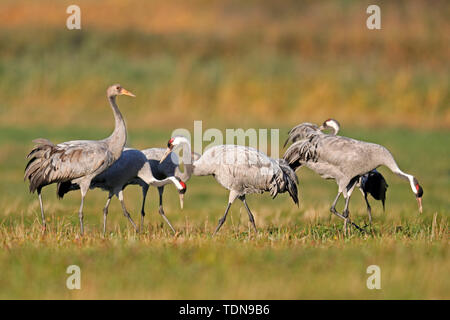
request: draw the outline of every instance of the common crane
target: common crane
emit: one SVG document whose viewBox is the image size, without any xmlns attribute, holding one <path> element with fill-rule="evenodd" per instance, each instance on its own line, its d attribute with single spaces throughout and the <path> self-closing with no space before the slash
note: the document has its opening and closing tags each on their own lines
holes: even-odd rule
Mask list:
<svg viewBox="0 0 450 320">
<path fill-rule="evenodd" d="M 129 148 L 125 148 L 118 160 L 106 170 L 101 173 L 92 179 L 90 189 L 99 188 L 109 193 L 103 212 L 103 233 L 106 234 L 106 225 L 109 205 L 112 197 L 116 196 L 121 203 L 124 216 L 129 220 L 137 232 L 140 231 L 134 222 L 125 206 L 123 192 L 126 186 L 130 184 L 137 184 L 144 188 L 148 189 L 149 185 L 158 187 L 162 187 L 166 184 L 171 183 L 175 185 L 181 195 L 186 191 L 186 184 L 172 175 L 161 179 L 156 178 L 152 171 L 149 163 L 144 153 L 138 150 Z M 61 184 L 58 190 L 58 197 L 63 198 L 65 194 L 70 191 L 79 189 L 78 185 L 68 181 Z M 168 224 L 174 230 L 171 224 L 162 211 L 161 215 Z M 143 218 L 141 218 L 140 229 L 143 225 Z M 142 215 L 144 208 L 145 196 L 141 213 Z"/>
<path fill-rule="evenodd" d="M 367 210 L 369 218 L 369 225 L 373 224 L 372 223 L 371 207 L 367 197 L 369 193 L 376 200 L 381 200 L 383 207 L 383 211 L 385 211 L 385 205 L 386 193 L 388 185 L 385 179 L 382 174 L 375 169 L 360 176 L 357 182 L 354 186 L 358 187 L 362 194 L 365 200 L 367 206 Z M 331 135 L 337 135 L 340 129 L 340 125 L 338 121 L 334 119 L 327 119 L 319 128 L 319 130 L 324 130 L 331 129 Z M 348 192 L 352 193 L 354 187 Z"/>
<path fill-rule="evenodd" d="M 381 165 L 388 167 L 391 171 L 403 178 L 408 180 L 412 191 L 416 197 L 419 208 L 419 212 L 422 212 L 422 203 L 423 189 L 415 177 L 400 170 L 391 153 L 384 147 L 380 145 L 357 140 L 341 136 L 337 136 L 326 134 L 317 129 L 317 126 L 309 123 L 303 123 L 290 130 L 287 142 L 291 141 L 295 141 L 286 151 L 283 158 L 288 162 L 291 168 L 295 170 L 304 165 L 317 173 L 326 179 L 334 179 L 338 185 L 338 193 L 330 209 L 332 213 L 345 220 L 344 226 L 345 230 L 349 219 L 349 213 L 348 208 L 351 192 L 349 192 L 358 180 L 360 176 L 376 168 Z M 337 202 L 341 194 L 345 197 L 345 207 L 342 215 L 337 212 L 335 208 Z M 355 226 L 360 229 L 356 224 L 352 223 Z"/>
<path fill-rule="evenodd" d="M 79 210 L 80 232 L 82 236 L 84 232 L 83 221 L 83 207 L 84 199 L 91 183 L 91 180 L 110 166 L 119 158 L 126 142 L 127 134 L 125 122 L 119 109 L 116 103 L 116 96 L 121 95 L 126 95 L 134 97 L 136 96 L 119 85 L 121 84 L 117 84 L 107 88 L 107 96 L 115 118 L 115 128 L 112 134 L 108 138 L 101 140 L 78 140 L 61 143 L 56 145 L 46 139 L 38 139 L 33 141 L 37 144 L 27 156 L 29 160 L 25 169 L 24 179 L 29 179 L 29 189 L 31 193 L 37 191 L 40 205 L 43 228 L 44 231 L 46 227 L 41 191 L 43 187 L 54 183 L 58 183 L 58 188 L 64 183 L 69 181 L 80 186 L 81 194 L 81 202 Z"/>
<path fill-rule="evenodd" d="M 201 157 L 195 161 L 191 161 L 188 156 L 183 158 L 184 165 L 189 175 L 203 176 L 212 175 L 222 186 L 230 191 L 228 202 L 225 213 L 219 222 L 215 230 L 214 236 L 225 222 L 229 210 L 233 202 L 238 198 L 244 203 L 251 223 L 255 231 L 257 231 L 253 215 L 248 206 L 246 199 L 246 194 L 269 192 L 273 198 L 279 193 L 288 192 L 296 205 L 298 205 L 297 186 L 298 181 L 294 171 L 288 165 L 283 159 L 275 160 L 254 148 L 235 145 L 218 145 L 207 149 Z M 168 143 L 168 147 L 161 161 L 162 162 L 172 151 L 181 146 L 185 147 L 183 155 L 191 155 L 191 147 L 188 139 L 181 136 L 177 136 L 170 139 Z"/>
</svg>

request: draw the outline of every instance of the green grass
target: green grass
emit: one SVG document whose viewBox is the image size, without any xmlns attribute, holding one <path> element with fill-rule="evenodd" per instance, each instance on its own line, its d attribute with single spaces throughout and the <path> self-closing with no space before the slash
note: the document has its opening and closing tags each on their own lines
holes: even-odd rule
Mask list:
<svg viewBox="0 0 450 320">
<path fill-rule="evenodd" d="M 111 204 L 106 239 L 101 236 L 102 220 L 101 209 L 106 199 L 105 192 L 95 190 L 88 193 L 85 208 L 86 235 L 80 239 L 77 212 L 79 201 L 79 193 L 71 193 L 62 201 L 56 200 L 54 186 L 45 189 L 44 198 L 49 228 L 45 236 L 41 235 L 37 196 L 28 194 L 26 182 L 21 181 L 26 153 L 32 145 L 31 139 L 42 136 L 58 142 L 71 138 L 98 138 L 109 133 L 102 130 L 73 129 L 56 130 L 41 128 L 20 129 L 1 128 L 0 143 L 3 155 L 0 159 L 2 173 L 0 205 L 3 209 L 0 215 L 0 236 L 2 248 L 0 255 L 0 298 L 182 298 L 301 299 L 305 298 L 358 299 L 422 299 L 450 297 L 450 282 L 446 274 L 450 264 L 448 245 L 449 185 L 447 156 L 448 133 L 444 131 L 377 130 L 345 129 L 343 134 L 383 144 L 391 150 L 403 170 L 416 175 L 424 188 L 424 214 L 418 214 L 415 200 L 407 183 L 385 169 L 381 170 L 389 184 L 386 213 L 382 213 L 381 204 L 371 199 L 374 213 L 374 232 L 362 234 L 355 230 L 344 236 L 341 220 L 330 215 L 328 210 L 336 191 L 335 182 L 325 181 L 307 169 L 300 169 L 300 205 L 298 209 L 284 193 L 273 200 L 267 195 L 249 196 L 249 204 L 257 220 L 258 235 L 251 231 L 245 210 L 239 202 L 234 203 L 230 216 L 216 238 L 210 236 L 226 205 L 227 191 L 218 185 L 212 177 L 194 177 L 189 182 L 183 212 L 179 209 L 176 191 L 170 187 L 165 190 L 165 210 L 179 234 L 174 236 L 157 213 L 157 190 L 150 189 L 145 228 L 142 234 L 136 235 L 122 214 L 117 199 Z M 129 130 L 130 143 L 137 148 L 165 145 L 170 132 Z M 80 265 L 82 272 L 82 290 L 72 291 L 65 288 L 66 268 L 72 264 Z M 126 202 L 135 221 L 139 221 L 141 194 L 137 186 L 131 186 L 125 190 Z M 382 290 L 366 289 L 366 268 L 372 264 L 380 265 L 382 274 Z M 357 223 L 364 224 L 367 220 L 364 201 L 359 192 L 354 192 L 351 204 L 351 215 Z"/>
<path fill-rule="evenodd" d="M 359 1 L 221 1 L 135 1 L 81 0 L 82 31 L 65 30 L 65 2 L 1 1 L 0 6 L 0 106 L 0 298 L 264 298 L 411 299 L 450 298 L 448 232 L 450 177 L 449 157 L 450 97 L 448 52 L 449 2 L 439 1 L 431 7 L 423 1 L 394 1 L 382 3 L 382 30 L 370 31 L 365 26 L 367 3 Z M 280 140 L 284 140 L 290 126 L 306 121 L 319 123 L 330 117 L 340 120 L 343 135 L 382 144 L 391 150 L 402 170 L 416 176 L 424 189 L 424 213 L 419 216 L 415 199 L 407 183 L 384 168 L 380 169 L 389 185 L 385 212 L 372 198 L 374 231 L 365 235 L 353 230 L 345 237 L 341 221 L 328 212 L 338 187 L 304 168 L 298 171 L 300 207 L 296 207 L 285 193 L 272 200 L 268 194 L 247 197 L 259 230 L 255 235 L 249 227 L 247 215 L 241 203 L 234 203 L 227 221 L 216 238 L 210 236 L 225 209 L 228 193 L 211 177 L 194 177 L 189 181 L 184 210 L 180 211 L 176 191 L 170 186 L 165 191 L 165 212 L 179 233 L 174 237 L 157 212 L 157 190 L 150 189 L 144 233 L 135 235 L 115 198 L 110 207 L 107 238 L 101 237 L 102 213 L 107 194 L 99 190 L 89 191 L 85 204 L 86 235 L 80 239 L 78 221 L 79 193 L 71 193 L 61 201 L 56 198 L 54 185 L 45 189 L 43 194 L 49 229 L 45 236 L 41 235 L 39 205 L 36 195 L 30 195 L 22 174 L 33 139 L 43 137 L 56 143 L 74 139 L 97 139 L 111 134 L 113 119 L 105 98 L 106 87 L 118 82 L 137 95 L 135 99 L 120 96 L 118 103 L 128 123 L 128 145 L 137 148 L 166 145 L 173 129 L 183 127 L 192 130 L 193 120 L 203 120 L 203 128 L 280 128 Z M 350 205 L 351 217 L 361 225 L 367 221 L 365 203 L 359 191 L 355 191 Z M 139 220 L 141 191 L 134 185 L 125 189 L 126 203 L 135 221 Z M 82 291 L 66 290 L 66 268 L 75 263 L 82 269 Z M 382 267 L 382 290 L 366 289 L 366 268 L 373 263 Z"/>
</svg>

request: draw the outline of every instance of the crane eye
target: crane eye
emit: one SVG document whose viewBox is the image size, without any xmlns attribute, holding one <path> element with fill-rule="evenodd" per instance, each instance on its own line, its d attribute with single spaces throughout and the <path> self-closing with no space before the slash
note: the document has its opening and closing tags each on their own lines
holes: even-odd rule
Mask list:
<svg viewBox="0 0 450 320">
<path fill-rule="evenodd" d="M 117 86 L 116 89 L 119 90 L 120 90 L 120 86 Z"/>
</svg>

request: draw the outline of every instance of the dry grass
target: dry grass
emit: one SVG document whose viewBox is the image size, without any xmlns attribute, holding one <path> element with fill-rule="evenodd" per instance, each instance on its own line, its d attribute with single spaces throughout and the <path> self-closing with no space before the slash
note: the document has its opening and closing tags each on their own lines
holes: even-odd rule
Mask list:
<svg viewBox="0 0 450 320">
<path fill-rule="evenodd" d="M 258 234 L 251 231 L 245 210 L 239 202 L 234 204 L 226 223 L 215 239 L 211 235 L 226 205 L 227 192 L 210 177 L 194 177 L 189 181 L 184 210 L 180 212 L 175 188 L 165 188 L 165 212 L 179 233 L 175 237 L 157 213 L 157 191 L 151 188 L 146 208 L 145 232 L 137 236 L 123 215 L 115 198 L 110 207 L 107 238 L 102 237 L 102 210 L 107 194 L 98 190 L 89 191 L 85 204 L 86 235 L 80 239 L 77 211 L 79 202 L 79 193 L 68 194 L 63 201 L 56 200 L 54 186 L 46 188 L 43 193 L 49 228 L 45 236 L 41 234 L 39 205 L 35 195 L 28 195 L 26 184 L 22 182 L 23 160 L 31 140 L 41 129 L 19 131 L 4 130 L 1 136 L 2 150 L 8 150 L 9 157 L 0 158 L 0 165 L 7 173 L 0 182 L 3 192 L 0 198 L 0 266 L 3 275 L 0 279 L 0 298 L 83 298 L 222 299 L 226 298 L 247 299 L 311 299 L 315 298 L 346 299 L 414 299 L 449 298 L 450 282 L 445 275 L 450 263 L 448 245 L 449 184 L 448 173 L 448 151 L 440 147 L 448 141 L 447 133 L 392 130 L 345 131 L 346 135 L 384 143 L 395 155 L 402 168 L 417 175 L 425 190 L 423 215 L 418 215 L 415 201 L 407 183 L 382 168 L 389 185 L 386 214 L 382 212 L 381 205 L 372 199 L 374 230 L 366 235 L 352 229 L 346 237 L 341 221 L 329 214 L 329 207 L 337 187 L 305 169 L 299 170 L 300 184 L 300 208 L 295 207 L 285 193 L 273 200 L 267 195 L 251 195 L 248 200 L 256 219 Z M 129 131 L 137 148 L 164 144 L 168 132 Z M 82 272 L 82 290 L 76 292 L 65 289 L 66 267 L 72 264 L 80 265 Z M 382 272 L 382 291 L 373 291 L 366 288 L 366 267 L 372 264 L 380 265 Z M 126 204 L 135 221 L 139 221 L 141 194 L 137 186 L 125 189 Z M 361 226 L 367 221 L 364 201 L 359 192 L 355 192 L 351 204 L 351 217 Z M 54 140 L 84 134 L 89 138 L 97 136 L 99 131 L 71 130 L 47 130 L 44 136 Z"/>
<path fill-rule="evenodd" d="M 343 299 L 450 299 L 448 233 L 450 179 L 448 166 L 450 117 L 449 52 L 449 1 L 382 1 L 382 31 L 368 31 L 365 26 L 367 1 L 143 1 L 76 1 L 82 10 L 82 31 L 65 30 L 67 3 L 58 1 L 4 1 L 0 5 L 0 168 L 2 175 L 0 182 L 0 298 L 122 298 L 285 299 L 320 298 Z M 29 195 L 22 178 L 26 155 L 34 138 L 45 137 L 56 143 L 76 139 L 97 139 L 109 135 L 113 123 L 104 92 L 108 85 L 118 82 L 137 95 L 136 99 L 119 98 L 119 104 L 127 121 L 130 147 L 143 148 L 165 145 L 173 129 L 180 127 L 192 129 L 193 120 L 203 120 L 203 128 L 280 128 L 281 141 L 291 126 L 304 121 L 319 122 L 332 116 L 341 122 L 343 135 L 382 144 L 392 151 L 401 168 L 417 176 L 425 191 L 423 216 L 418 215 L 414 198 L 405 182 L 382 168 L 389 185 L 386 215 L 372 199 L 375 225 L 373 233 L 363 234 L 353 230 L 345 237 L 340 220 L 329 215 L 329 205 L 336 193 L 335 183 L 324 181 L 306 169 L 300 169 L 300 208 L 295 207 L 285 194 L 273 200 L 268 195 L 248 197 L 259 229 L 257 234 L 251 233 L 244 209 L 237 202 L 219 235 L 212 239 L 211 233 L 225 208 L 227 193 L 211 177 L 190 179 L 185 210 L 179 211 L 175 191 L 168 187 L 165 196 L 165 211 L 179 232 L 174 237 L 157 214 L 155 189 L 150 192 L 144 233 L 136 236 L 121 213 L 115 199 L 111 205 L 107 238 L 101 237 L 101 209 L 107 196 L 98 190 L 89 192 L 85 206 L 86 236 L 79 238 L 77 212 L 80 195 L 73 193 L 58 202 L 53 185 L 43 192 L 49 227 L 47 235 L 41 235 L 39 206 L 35 195 Z M 66 290 L 66 269 L 69 264 L 78 264 L 82 271 L 82 291 Z M 382 269 L 382 291 L 366 289 L 366 268 L 373 263 Z M 367 220 L 364 201 L 357 191 L 351 201 L 351 217 L 362 225 Z M 137 221 L 142 194 L 132 186 L 125 191 L 127 206 Z"/>
</svg>

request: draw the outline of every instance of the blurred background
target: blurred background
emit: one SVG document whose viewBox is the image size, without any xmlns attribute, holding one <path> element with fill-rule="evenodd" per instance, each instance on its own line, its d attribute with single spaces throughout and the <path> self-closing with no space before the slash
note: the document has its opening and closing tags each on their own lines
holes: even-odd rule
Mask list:
<svg viewBox="0 0 450 320">
<path fill-rule="evenodd" d="M 137 94 L 137 100 L 122 108 L 131 129 L 167 128 L 191 125 L 194 119 L 202 119 L 212 126 L 263 126 L 288 127 L 304 121 L 320 122 L 329 117 L 340 119 L 344 126 L 399 127 L 434 129 L 450 127 L 449 63 L 450 53 L 449 1 L 376 1 L 381 6 L 382 29 L 373 31 L 366 28 L 368 1 L 296 1 L 292 0 L 208 1 L 143 1 L 117 0 L 75 1 L 81 8 L 82 30 L 66 30 L 66 8 L 74 1 L 17 1 L 3 0 L 0 5 L 0 59 L 1 125 L 13 127 L 50 126 L 54 128 L 80 125 L 111 128 L 112 122 L 104 94 L 107 86 L 117 81 Z"/>
<path fill-rule="evenodd" d="M 381 8 L 381 30 L 368 30 L 366 8 L 375 1 L 215 0 L 140 1 L 136 0 L 74 0 L 67 1 L 1 0 L 0 5 L 0 188 L 0 220 L 3 226 L 39 226 L 39 205 L 36 196 L 28 194 L 28 186 L 22 179 L 27 156 L 35 138 L 44 137 L 55 143 L 77 139 L 102 139 L 110 134 L 115 123 L 106 98 L 106 88 L 116 82 L 136 94 L 136 98 L 120 97 L 117 102 L 128 124 L 128 145 L 136 148 L 165 147 L 174 128 L 193 129 L 193 120 L 203 120 L 203 128 L 280 128 L 280 148 L 292 126 L 302 122 L 322 123 L 327 118 L 336 118 L 342 126 L 341 134 L 382 144 L 392 151 L 401 169 L 415 175 L 424 187 L 424 217 L 430 221 L 434 212 L 449 217 L 450 168 L 448 160 L 450 155 L 450 1 L 376 1 Z M 285 194 L 272 201 L 269 195 L 249 197 L 259 227 L 288 226 L 304 222 L 317 225 L 319 220 L 329 225 L 329 207 L 336 193 L 336 185 L 303 168 L 298 172 L 300 179 L 300 208 L 295 207 Z M 180 212 L 175 188 L 166 188 L 166 213 L 179 230 L 189 225 L 209 232 L 223 212 L 228 194 L 211 177 L 189 180 L 184 212 Z M 381 169 L 388 182 L 387 215 L 382 214 L 381 205 L 372 200 L 375 223 L 387 218 L 392 228 L 417 218 L 417 206 L 408 184 L 385 169 Z M 50 226 L 59 218 L 64 219 L 64 228 L 78 230 L 79 193 L 75 192 L 62 201 L 56 200 L 53 186 L 43 193 Z M 385 293 L 390 297 L 448 297 L 448 286 L 437 293 L 422 274 L 439 274 L 435 265 L 427 266 L 420 272 L 412 273 L 408 280 L 397 283 L 398 292 Z M 220 291 L 213 285 L 210 289 L 214 297 L 239 292 L 234 297 L 302 297 L 303 292 L 273 286 L 253 291 L 254 295 L 245 295 L 245 288 Z M 101 230 L 101 210 L 107 195 L 99 190 L 88 193 L 85 210 L 88 230 Z M 164 228 L 157 213 L 157 192 L 151 189 L 147 206 L 149 228 Z M 120 211 L 119 203 L 115 199 L 110 208 L 110 229 L 119 232 L 129 226 Z M 68 30 L 66 8 L 74 3 L 81 8 L 81 30 Z M 134 219 L 138 220 L 141 193 L 135 186 L 126 190 L 126 200 Z M 365 217 L 365 204 L 358 192 L 354 194 L 351 205 L 352 215 Z M 236 225 L 238 211 L 244 229 L 247 222 L 245 212 L 237 203 L 227 229 Z M 24 289 L 30 282 L 25 279 L 22 285 L 14 286 L 0 282 L 14 296 L 23 297 Z M 349 290 L 347 296 L 361 298 L 360 292 Z M 185 291 L 176 297 L 187 297 L 190 292 L 186 283 Z M 185 280 L 200 276 L 194 270 Z M 336 290 L 328 297 L 343 297 Z M 290 279 L 273 283 L 291 284 Z M 177 291 L 168 290 L 167 297 Z M 34 293 L 42 293 L 40 286 Z M 3 262 L 10 263 L 8 255 Z"/>
</svg>

